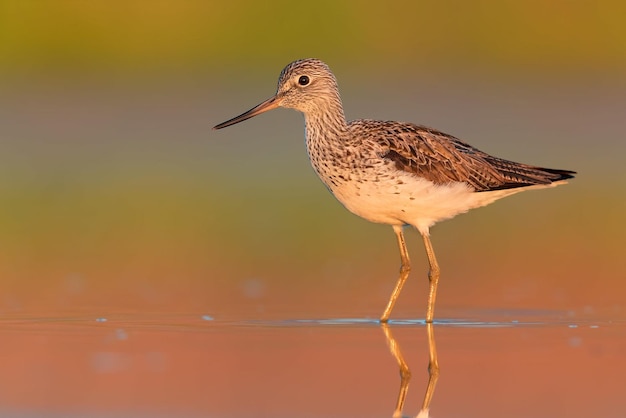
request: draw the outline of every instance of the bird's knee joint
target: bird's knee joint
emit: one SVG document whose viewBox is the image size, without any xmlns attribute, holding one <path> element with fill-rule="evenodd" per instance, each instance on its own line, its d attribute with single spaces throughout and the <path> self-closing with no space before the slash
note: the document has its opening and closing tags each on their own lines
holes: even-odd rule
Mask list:
<svg viewBox="0 0 626 418">
<path fill-rule="evenodd" d="M 439 267 L 435 267 L 437 268 L 430 268 L 428 276 L 430 281 L 434 281 L 433 280 L 437 281 L 438 280 L 440 275 L 440 271 Z"/>
<path fill-rule="evenodd" d="M 402 275 L 407 274 L 410 272 L 411 268 L 410 264 L 402 264 L 400 268 L 400 272 Z"/>
</svg>

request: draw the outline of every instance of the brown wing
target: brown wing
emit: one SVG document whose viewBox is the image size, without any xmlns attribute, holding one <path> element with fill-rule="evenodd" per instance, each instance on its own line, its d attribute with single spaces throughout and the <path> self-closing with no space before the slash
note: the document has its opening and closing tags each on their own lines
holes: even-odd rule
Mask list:
<svg viewBox="0 0 626 418">
<path fill-rule="evenodd" d="M 363 121 L 367 123 L 375 123 L 377 128 L 369 131 L 381 133 L 376 140 L 384 149 L 383 157 L 394 162 L 397 168 L 429 180 L 437 184 L 444 184 L 452 182 L 465 182 L 477 191 L 486 191 L 545 184 L 573 177 L 574 171 L 547 169 L 509 161 L 491 156 L 452 136 L 436 130 L 422 126 L 406 123 L 374 121 Z"/>
</svg>

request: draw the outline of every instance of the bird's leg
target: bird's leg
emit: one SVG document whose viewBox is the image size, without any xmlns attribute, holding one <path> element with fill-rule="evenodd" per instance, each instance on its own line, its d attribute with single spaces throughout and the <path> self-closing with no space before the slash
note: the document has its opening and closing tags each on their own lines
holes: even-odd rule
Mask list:
<svg viewBox="0 0 626 418">
<path fill-rule="evenodd" d="M 434 311 L 438 281 L 439 281 L 440 271 L 429 236 L 428 234 L 422 234 L 423 239 L 429 263 L 429 271 L 428 275 L 429 281 L 429 291 L 426 318 L 426 323 L 433 323 Z"/>
<path fill-rule="evenodd" d="M 393 225 L 393 228 L 397 238 L 401 257 L 401 263 L 400 274 L 398 280 L 383 314 L 379 320 L 384 323 L 388 322 L 389 317 L 404 284 L 408 277 L 410 270 L 410 262 L 403 232 L 403 226 Z"/>
</svg>

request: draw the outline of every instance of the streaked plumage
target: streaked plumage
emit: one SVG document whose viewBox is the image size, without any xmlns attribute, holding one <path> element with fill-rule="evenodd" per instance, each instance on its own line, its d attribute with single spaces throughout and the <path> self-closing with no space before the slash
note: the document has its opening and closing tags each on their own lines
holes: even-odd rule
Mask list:
<svg viewBox="0 0 626 418">
<path fill-rule="evenodd" d="M 403 225 L 415 226 L 423 236 L 430 265 L 430 289 L 426 321 L 432 322 L 439 270 L 429 238 L 429 228 L 437 222 L 524 190 L 549 187 L 563 183 L 574 175 L 572 171 L 543 168 L 509 161 L 491 156 L 452 136 L 430 128 L 410 123 L 362 119 L 346 122 L 335 77 L 325 63 L 315 58 L 291 62 L 280 74 L 276 95 L 241 115 L 216 126 L 215 130 L 226 127 L 280 106 L 301 111 L 305 115 L 306 146 L 314 170 L 327 187 L 347 209 L 369 221 L 393 225 L 401 251 L 402 265 L 400 277 L 381 320 L 387 320 L 410 269 L 410 263 L 404 242 Z"/>
</svg>

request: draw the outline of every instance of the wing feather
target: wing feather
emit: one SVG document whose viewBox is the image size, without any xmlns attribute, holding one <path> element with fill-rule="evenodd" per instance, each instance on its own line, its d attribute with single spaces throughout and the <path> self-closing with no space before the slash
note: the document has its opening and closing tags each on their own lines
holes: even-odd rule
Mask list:
<svg viewBox="0 0 626 418">
<path fill-rule="evenodd" d="M 455 137 L 431 128 L 414 124 L 385 121 L 359 120 L 351 123 L 361 125 L 358 130 L 365 132 L 380 148 L 382 157 L 393 162 L 397 168 L 438 184 L 447 184 L 453 182 L 464 182 L 477 191 L 487 191 L 545 184 L 573 177 L 574 172 L 566 170 L 548 169 L 506 160 L 489 155 Z"/>
</svg>

